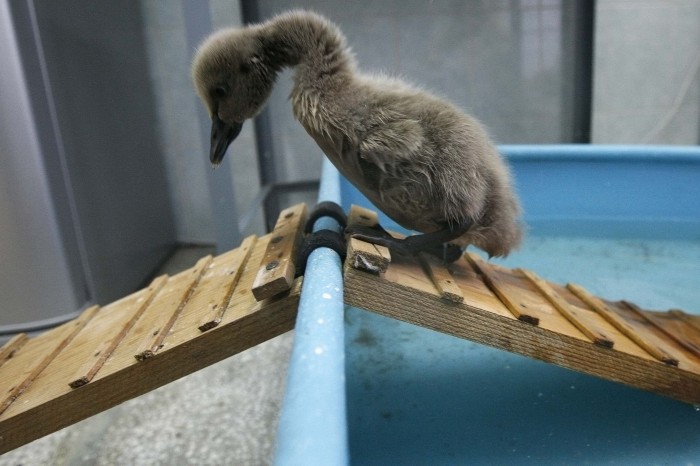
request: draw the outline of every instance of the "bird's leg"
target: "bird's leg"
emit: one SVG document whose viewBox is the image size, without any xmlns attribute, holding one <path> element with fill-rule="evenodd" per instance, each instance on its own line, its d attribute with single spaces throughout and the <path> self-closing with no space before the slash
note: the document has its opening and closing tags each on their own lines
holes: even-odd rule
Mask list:
<svg viewBox="0 0 700 466">
<path fill-rule="evenodd" d="M 374 244 L 388 247 L 390 249 L 399 247 L 398 245 L 401 241 L 401 239 L 395 238 L 380 225 L 377 224 L 371 227 L 357 224 L 349 224 L 345 230 L 345 234 L 349 235 L 354 238 Z"/>
<path fill-rule="evenodd" d="M 455 261 L 462 255 L 462 248 L 448 242 L 461 236 L 469 230 L 471 223 L 466 223 L 457 227 L 448 226 L 438 231 L 410 236 L 402 239 L 395 238 L 380 226 L 368 227 L 357 225 L 349 225 L 345 232 L 351 236 L 370 243 L 384 246 L 396 252 L 408 255 L 414 255 L 420 252 L 425 252 L 442 259 L 446 263 Z"/>
</svg>

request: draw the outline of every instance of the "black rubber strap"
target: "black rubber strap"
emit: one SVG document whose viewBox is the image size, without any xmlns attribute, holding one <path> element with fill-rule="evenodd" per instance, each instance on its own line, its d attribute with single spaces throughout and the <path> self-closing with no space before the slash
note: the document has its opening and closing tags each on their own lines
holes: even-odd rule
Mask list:
<svg viewBox="0 0 700 466">
<path fill-rule="evenodd" d="M 304 231 L 307 234 L 312 232 L 315 221 L 322 217 L 328 216 L 336 220 L 340 225 L 343 230 L 347 224 L 347 217 L 344 211 L 337 203 L 330 201 L 323 201 L 318 203 L 310 213 Z"/>
<path fill-rule="evenodd" d="M 303 275 L 309 256 L 314 249 L 321 247 L 326 247 L 335 251 L 340 257 L 343 263 L 347 252 L 347 247 L 345 239 L 343 235 L 335 231 L 324 229 L 310 234 L 306 236 L 299 252 L 296 263 L 296 276 Z"/>
</svg>

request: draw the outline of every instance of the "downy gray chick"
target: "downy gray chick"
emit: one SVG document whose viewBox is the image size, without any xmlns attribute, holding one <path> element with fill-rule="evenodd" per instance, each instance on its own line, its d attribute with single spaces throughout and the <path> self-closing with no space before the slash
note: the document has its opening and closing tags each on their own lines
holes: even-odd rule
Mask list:
<svg viewBox="0 0 700 466">
<path fill-rule="evenodd" d="M 275 17 L 266 22 L 237 29 L 226 29 L 213 34 L 199 48 L 193 63 L 193 78 L 197 92 L 207 107 L 212 119 L 211 164 L 218 166 L 231 142 L 238 135 L 245 120 L 256 116 L 267 101 L 279 71 L 286 67 L 295 67 L 293 90 L 290 97 L 294 115 L 339 171 L 381 210 L 403 227 L 427 234 L 410 236 L 402 242 L 366 232 L 356 232 L 359 237 L 402 251 L 417 252 L 449 241 L 463 247 L 471 243 L 493 256 L 505 256 L 520 243 L 522 235 L 519 204 L 512 190 L 509 171 L 481 124 L 448 102 L 396 79 L 359 73 L 345 39 L 339 28 L 320 15 L 304 11 L 292 11 Z"/>
</svg>

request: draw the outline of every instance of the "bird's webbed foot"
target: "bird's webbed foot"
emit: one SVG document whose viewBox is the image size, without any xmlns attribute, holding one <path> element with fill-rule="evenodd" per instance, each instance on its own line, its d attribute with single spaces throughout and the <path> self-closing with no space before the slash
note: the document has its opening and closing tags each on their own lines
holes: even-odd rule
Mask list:
<svg viewBox="0 0 700 466">
<path fill-rule="evenodd" d="M 345 232 L 352 237 L 374 244 L 384 246 L 395 252 L 405 255 L 413 255 L 423 252 L 433 255 L 447 263 L 456 261 L 462 254 L 462 248 L 458 245 L 449 243 L 449 241 L 456 239 L 469 230 L 471 224 L 454 227 L 447 227 L 440 231 L 409 236 L 403 239 L 394 237 L 379 225 L 372 227 L 357 225 L 349 225 Z"/>
</svg>

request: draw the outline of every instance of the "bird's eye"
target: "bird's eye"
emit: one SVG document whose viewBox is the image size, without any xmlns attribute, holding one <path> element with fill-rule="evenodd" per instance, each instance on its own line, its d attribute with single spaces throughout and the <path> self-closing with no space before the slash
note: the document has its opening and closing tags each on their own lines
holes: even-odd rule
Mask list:
<svg viewBox="0 0 700 466">
<path fill-rule="evenodd" d="M 226 86 L 218 86 L 213 89 L 213 94 L 215 98 L 220 99 L 221 99 L 225 98 L 228 94 L 228 90 Z"/>
</svg>

